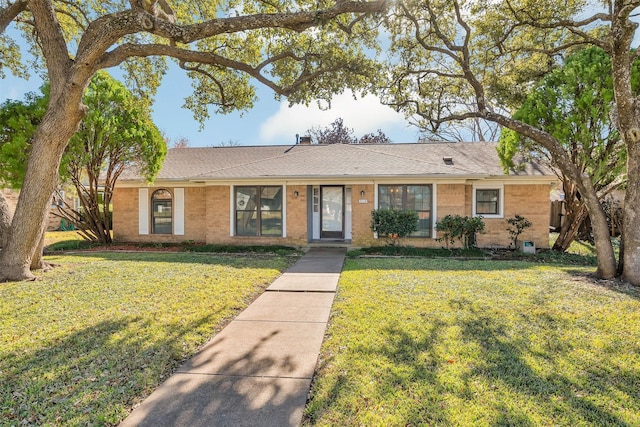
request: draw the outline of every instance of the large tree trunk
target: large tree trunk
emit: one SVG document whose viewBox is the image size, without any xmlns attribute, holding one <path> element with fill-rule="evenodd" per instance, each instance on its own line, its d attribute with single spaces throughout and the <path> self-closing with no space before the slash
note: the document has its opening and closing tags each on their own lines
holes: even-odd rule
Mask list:
<svg viewBox="0 0 640 427">
<path fill-rule="evenodd" d="M 592 184 L 591 178 L 585 174 L 581 177 L 581 181 L 578 185 L 581 195 L 591 222 L 592 230 L 596 248 L 597 260 L 597 276 L 604 279 L 609 279 L 617 276 L 617 265 L 610 236 L 606 215 L 594 188 Z"/>
<path fill-rule="evenodd" d="M 574 202 L 567 202 L 566 206 L 566 214 L 558 236 L 552 248 L 555 251 L 566 252 L 570 245 L 575 239 L 577 234 L 587 215 L 587 211 L 586 207 L 583 203 L 572 201 Z"/>
<path fill-rule="evenodd" d="M 596 245 L 597 261 L 598 265 L 596 275 L 601 278 L 608 279 L 616 276 L 617 268 L 615 256 L 609 233 L 606 216 L 592 183 L 590 176 L 581 173 L 564 150 L 550 134 L 508 117 L 484 110 L 484 117 L 534 140 L 548 150 L 555 162 L 555 166 L 559 168 L 564 176 L 577 186 L 592 223 L 592 228 Z M 479 111 L 483 111 L 482 104 L 479 104 Z"/>
<path fill-rule="evenodd" d="M 36 246 L 33 253 L 30 268 L 32 270 L 45 270 L 49 269 L 49 264 L 44 262 L 43 253 L 46 231 L 48 223 L 48 214 L 44 220 L 41 228 L 40 237 Z"/>
<path fill-rule="evenodd" d="M 32 257 L 30 268 L 32 270 L 50 270 L 52 267 L 52 265 L 44 261 L 43 254 L 46 232 L 48 228 L 49 222 L 49 214 L 50 208 L 53 198 L 53 193 L 47 205 L 47 212 L 43 220 L 40 231 L 40 236 L 38 240 L 38 243 L 35 247 L 33 252 Z"/>
<path fill-rule="evenodd" d="M 636 7 L 630 7 L 621 2 L 614 2 L 614 12 L 611 24 L 611 30 L 615 37 L 615 43 L 611 43 L 612 71 L 612 77 L 616 104 L 617 120 L 617 127 L 627 149 L 627 187 L 623 210 L 624 214 L 622 235 L 624 248 L 622 268 L 622 278 L 636 286 L 640 286 L 640 172 L 640 116 L 639 102 L 633 95 L 631 84 L 631 59 L 636 56 L 630 54 L 632 45 L 638 25 L 630 19 L 630 15 Z"/>
<path fill-rule="evenodd" d="M 617 266 L 609 231 L 606 215 L 591 183 L 591 177 L 583 177 L 583 185 L 587 191 L 582 193 L 585 204 L 591 221 L 591 225 L 596 247 L 598 266 L 596 273 L 598 277 L 606 279 L 612 278 L 617 275 Z"/>
<path fill-rule="evenodd" d="M 585 205 L 579 196 L 578 186 L 570 180 L 563 176 L 561 177 L 563 189 L 565 194 L 565 216 L 557 239 L 554 243 L 552 249 L 564 253 L 575 239 L 581 226 L 587 216 L 587 210 Z"/>
<path fill-rule="evenodd" d="M 6 243 L 10 229 L 11 223 L 11 214 L 8 203 L 3 193 L 0 191 L 0 248 L 4 247 Z"/>
<path fill-rule="evenodd" d="M 48 212 L 50 201 L 58 181 L 58 171 L 62 155 L 70 139 L 77 129 L 84 113 L 81 100 L 84 90 L 95 70 L 90 67 L 91 61 L 88 57 L 83 61 L 73 61 L 68 53 L 64 35 L 57 20 L 56 13 L 51 2 L 30 1 L 29 6 L 37 31 L 38 40 L 46 61 L 50 86 L 50 96 L 47 110 L 31 142 L 31 148 L 24 179 L 6 246 L 0 254 L 0 280 L 22 280 L 35 278 L 30 269 L 32 259 L 37 248 Z"/>
<path fill-rule="evenodd" d="M 623 232 L 621 237 L 623 244 L 622 279 L 627 281 L 637 286 L 640 286 L 640 216 L 639 212 L 640 208 L 640 140 L 636 140 L 628 147 L 628 180 L 624 203 Z"/>
<path fill-rule="evenodd" d="M 25 177 L 12 223 L 11 231 L 6 245 L 0 254 L 0 281 L 8 281 L 31 280 L 35 278 L 30 269 L 31 263 L 41 237 L 42 228 L 47 217 L 50 201 L 58 181 L 58 173 L 61 157 L 68 142 L 75 131 L 81 119 L 80 96 L 78 96 L 74 105 L 71 99 L 62 96 L 59 102 L 52 102 L 32 140 L 32 150 L 28 161 Z M 81 88 L 79 94 L 83 93 Z"/>
</svg>

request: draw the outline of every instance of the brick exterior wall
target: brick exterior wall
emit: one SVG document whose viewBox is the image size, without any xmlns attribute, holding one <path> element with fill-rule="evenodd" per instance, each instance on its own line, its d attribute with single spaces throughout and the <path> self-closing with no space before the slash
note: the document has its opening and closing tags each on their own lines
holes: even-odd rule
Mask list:
<svg viewBox="0 0 640 427">
<path fill-rule="evenodd" d="M 507 228 L 507 219 L 513 217 L 517 214 L 526 218 L 534 224 L 519 237 L 519 241 L 530 240 L 535 243 L 536 248 L 549 248 L 549 234 L 550 208 L 549 193 L 550 189 L 548 184 L 530 185 L 516 185 L 504 184 L 504 213 L 503 218 L 484 218 L 486 232 L 478 235 L 478 247 L 508 247 L 511 241 Z M 447 215 L 454 215 L 471 216 L 473 212 L 473 186 L 462 184 L 437 184 L 437 221 Z M 426 239 L 404 238 L 400 244 L 417 247 L 443 247 L 444 243 L 431 238 Z M 373 240 L 371 245 L 385 245 L 384 240 Z M 438 233 L 439 238 L 443 233 Z M 458 242 L 453 246 L 459 246 Z"/>
<path fill-rule="evenodd" d="M 175 237 L 181 237 L 183 241 L 203 242 L 204 233 L 203 232 L 206 228 L 206 188 L 200 187 L 186 187 L 184 190 L 184 217 L 185 235 Z"/>
<path fill-rule="evenodd" d="M 265 245 L 276 244 L 303 246 L 308 243 L 308 185 L 290 185 L 286 187 L 286 213 L 287 237 L 254 237 L 230 235 L 231 217 L 230 202 L 232 195 L 230 185 L 201 187 L 185 187 L 185 236 L 161 235 L 138 235 L 138 188 L 117 188 L 114 193 L 113 206 L 114 241 L 127 242 L 176 242 L 191 241 L 213 244 Z M 520 236 L 520 240 L 533 240 L 537 248 L 548 248 L 549 220 L 549 185 L 504 184 L 504 218 L 495 219 L 485 218 L 486 233 L 478 235 L 479 246 L 508 246 L 510 242 L 506 219 L 520 214 L 534 224 Z M 351 186 L 352 196 L 352 246 L 385 245 L 384 239 L 374 239 L 370 227 L 370 223 L 375 197 L 373 184 L 355 184 Z M 468 216 L 472 215 L 473 186 L 464 184 L 439 184 L 433 186 L 437 196 L 436 221 L 448 214 Z M 440 247 L 444 244 L 432 238 L 404 238 L 402 244 L 419 247 Z M 149 198 L 153 192 L 156 188 L 149 188 Z M 359 199 L 366 199 L 367 203 L 359 203 Z M 365 197 L 360 197 L 361 191 L 365 191 Z M 293 196 L 297 190 L 298 197 Z M 167 189 L 173 193 L 173 188 Z"/>
<path fill-rule="evenodd" d="M 307 215 L 308 200 L 307 195 L 307 185 L 291 185 L 286 187 L 287 195 L 287 218 L 286 222 L 287 228 L 287 233 L 286 244 L 303 245 L 307 243 L 308 226 Z M 295 197 L 294 195 L 297 190 L 299 196 Z"/>
<path fill-rule="evenodd" d="M 447 215 L 470 215 L 470 211 L 467 210 L 467 199 L 466 186 L 463 184 L 438 184 L 436 188 L 437 194 L 437 215 L 439 219 Z"/>
<path fill-rule="evenodd" d="M 136 242 L 141 240 L 138 234 L 138 202 L 139 192 L 137 188 L 116 188 L 113 193 L 112 199 L 113 215 L 112 219 L 113 225 L 113 240 L 117 242 Z"/>
<path fill-rule="evenodd" d="M 532 240 L 535 244 L 536 248 L 549 248 L 549 241 L 550 205 L 549 196 L 550 188 L 548 184 L 542 184 L 538 185 L 505 185 L 505 219 L 502 225 L 507 241 L 503 241 L 507 246 L 510 242 L 508 233 L 506 230 L 506 219 L 513 217 L 518 214 L 527 218 L 534 225 L 524 231 L 518 240 Z"/>
<path fill-rule="evenodd" d="M 205 225 L 206 234 L 205 241 L 210 244 L 227 244 L 231 242 L 230 233 L 230 199 L 231 195 L 229 186 L 208 186 L 206 189 L 206 227 Z"/>
<path fill-rule="evenodd" d="M 352 245 L 362 247 L 375 245 L 378 243 L 373 234 L 370 227 L 371 221 L 371 213 L 374 209 L 375 192 L 372 184 L 366 185 L 363 184 L 359 185 L 352 185 Z M 359 203 L 360 199 L 366 200 L 366 203 Z M 361 191 L 365 191 L 364 197 L 361 197 Z"/>
</svg>

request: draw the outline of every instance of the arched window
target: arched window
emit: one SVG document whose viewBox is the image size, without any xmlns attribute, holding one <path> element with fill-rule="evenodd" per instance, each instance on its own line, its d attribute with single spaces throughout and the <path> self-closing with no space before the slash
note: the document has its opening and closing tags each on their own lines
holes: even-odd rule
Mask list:
<svg viewBox="0 0 640 427">
<path fill-rule="evenodd" d="M 160 189 L 153 192 L 151 200 L 152 204 L 152 234 L 172 234 L 172 195 L 168 190 Z"/>
</svg>

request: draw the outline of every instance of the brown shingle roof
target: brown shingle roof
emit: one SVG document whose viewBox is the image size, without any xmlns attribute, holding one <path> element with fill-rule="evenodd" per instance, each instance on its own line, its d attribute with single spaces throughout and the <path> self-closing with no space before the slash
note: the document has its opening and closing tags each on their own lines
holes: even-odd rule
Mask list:
<svg viewBox="0 0 640 427">
<path fill-rule="evenodd" d="M 170 149 L 157 179 L 206 181 L 211 180 L 276 178 L 303 178 L 417 176 L 502 176 L 503 172 L 496 150 L 496 143 L 431 143 L 393 144 L 349 144 L 274 146 L 249 146 Z M 509 175 L 536 176 L 552 176 L 551 171 L 539 165 L 529 163 L 523 171 Z M 121 181 L 140 180 L 132 170 L 121 176 Z M 451 162 L 445 162 L 444 158 L 451 158 Z"/>
</svg>

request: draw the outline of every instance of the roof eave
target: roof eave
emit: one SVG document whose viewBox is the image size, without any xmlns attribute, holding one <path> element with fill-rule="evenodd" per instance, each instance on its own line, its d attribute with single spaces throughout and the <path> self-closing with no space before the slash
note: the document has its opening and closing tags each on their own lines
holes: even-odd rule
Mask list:
<svg viewBox="0 0 640 427">
<path fill-rule="evenodd" d="M 119 183 L 129 186 L 159 186 L 169 184 L 174 185 L 180 183 L 194 185 L 216 185 L 234 182 L 242 183 L 263 181 L 270 182 L 333 182 L 340 181 L 348 183 L 352 182 L 407 181 L 417 180 L 422 181 L 481 181 L 485 180 L 492 181 L 529 181 L 552 182 L 557 181 L 556 175 L 501 175 L 479 174 L 463 174 L 459 175 L 447 174 L 405 174 L 401 175 L 285 175 L 242 177 L 215 177 L 202 178 L 188 177 L 183 178 L 157 179 L 151 183 L 141 180 L 124 180 Z"/>
</svg>

